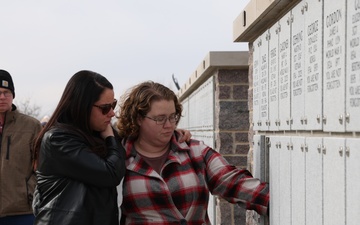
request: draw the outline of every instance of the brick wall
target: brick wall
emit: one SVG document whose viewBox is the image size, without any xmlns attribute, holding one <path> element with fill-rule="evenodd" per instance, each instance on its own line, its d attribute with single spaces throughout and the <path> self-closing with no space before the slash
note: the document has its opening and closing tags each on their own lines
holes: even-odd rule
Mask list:
<svg viewBox="0 0 360 225">
<path fill-rule="evenodd" d="M 215 124 L 216 148 L 228 161 L 230 163 L 240 168 L 246 168 L 248 165 L 249 137 L 249 118 L 248 95 L 249 84 L 248 69 L 219 69 L 215 77 L 215 96 Z M 234 225 L 245 224 L 246 220 L 246 210 L 237 205 L 231 204 L 222 199 L 217 198 L 217 218 L 216 225 Z"/>
</svg>

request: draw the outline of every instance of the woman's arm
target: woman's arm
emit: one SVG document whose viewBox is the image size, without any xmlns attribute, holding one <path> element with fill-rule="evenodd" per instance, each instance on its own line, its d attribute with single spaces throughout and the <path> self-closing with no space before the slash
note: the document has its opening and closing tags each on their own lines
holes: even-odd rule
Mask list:
<svg viewBox="0 0 360 225">
<path fill-rule="evenodd" d="M 121 145 L 113 136 L 109 136 L 105 139 L 105 143 L 108 149 L 108 153 L 105 158 L 101 158 L 93 152 L 81 137 L 70 133 L 57 131 L 44 136 L 43 142 L 41 148 L 40 164 L 38 170 L 44 174 L 67 177 L 85 183 L 101 187 L 113 187 L 119 184 L 125 173 L 125 151 Z"/>
</svg>

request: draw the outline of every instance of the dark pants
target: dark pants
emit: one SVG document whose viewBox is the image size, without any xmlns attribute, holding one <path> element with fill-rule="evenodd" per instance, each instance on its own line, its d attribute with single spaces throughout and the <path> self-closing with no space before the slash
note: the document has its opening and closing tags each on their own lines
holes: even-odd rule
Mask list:
<svg viewBox="0 0 360 225">
<path fill-rule="evenodd" d="M 0 225 L 33 225 L 34 221 L 34 215 L 30 214 L 26 215 L 21 215 L 11 216 L 1 217 L 0 220 Z"/>
</svg>

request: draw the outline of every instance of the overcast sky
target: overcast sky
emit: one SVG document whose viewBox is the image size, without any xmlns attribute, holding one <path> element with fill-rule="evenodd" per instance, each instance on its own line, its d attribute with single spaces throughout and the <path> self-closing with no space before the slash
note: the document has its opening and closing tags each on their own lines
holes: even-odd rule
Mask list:
<svg viewBox="0 0 360 225">
<path fill-rule="evenodd" d="M 93 70 L 107 77 L 114 86 L 116 98 L 133 85 L 146 80 L 153 80 L 176 89 L 172 82 L 173 73 L 182 87 L 204 58 L 211 51 L 240 51 L 247 50 L 247 43 L 233 43 L 233 22 L 250 0 L 100 0 L 0 0 L 0 67 L 10 72 L 14 80 L 16 96 L 14 103 L 30 99 L 31 104 L 37 105 L 42 108 L 40 117 L 51 114 L 55 107 L 69 78 L 75 73 L 83 69 Z"/>
</svg>

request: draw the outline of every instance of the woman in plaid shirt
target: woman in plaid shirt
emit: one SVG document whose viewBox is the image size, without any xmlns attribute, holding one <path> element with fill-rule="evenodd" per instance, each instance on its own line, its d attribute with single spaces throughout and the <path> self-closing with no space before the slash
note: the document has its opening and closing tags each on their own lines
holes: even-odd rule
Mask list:
<svg viewBox="0 0 360 225">
<path fill-rule="evenodd" d="M 146 225 L 157 225 L 186 224 L 191 225 L 210 224 L 207 212 L 209 193 L 220 196 L 229 202 L 238 204 L 247 209 L 255 210 L 262 215 L 266 214 L 269 201 L 269 188 L 267 183 L 262 183 L 256 179 L 246 170 L 242 170 L 230 165 L 218 152 L 206 145 L 201 141 L 192 139 L 186 143 L 177 142 L 182 135 L 175 130 L 182 113 L 182 107 L 174 92 L 161 84 L 148 81 L 135 86 L 123 99 L 117 126 L 122 137 L 128 137 L 123 139 L 123 144 L 126 150 L 126 165 L 127 169 L 123 184 L 123 198 L 121 224 L 133 225 L 137 224 Z"/>
</svg>

